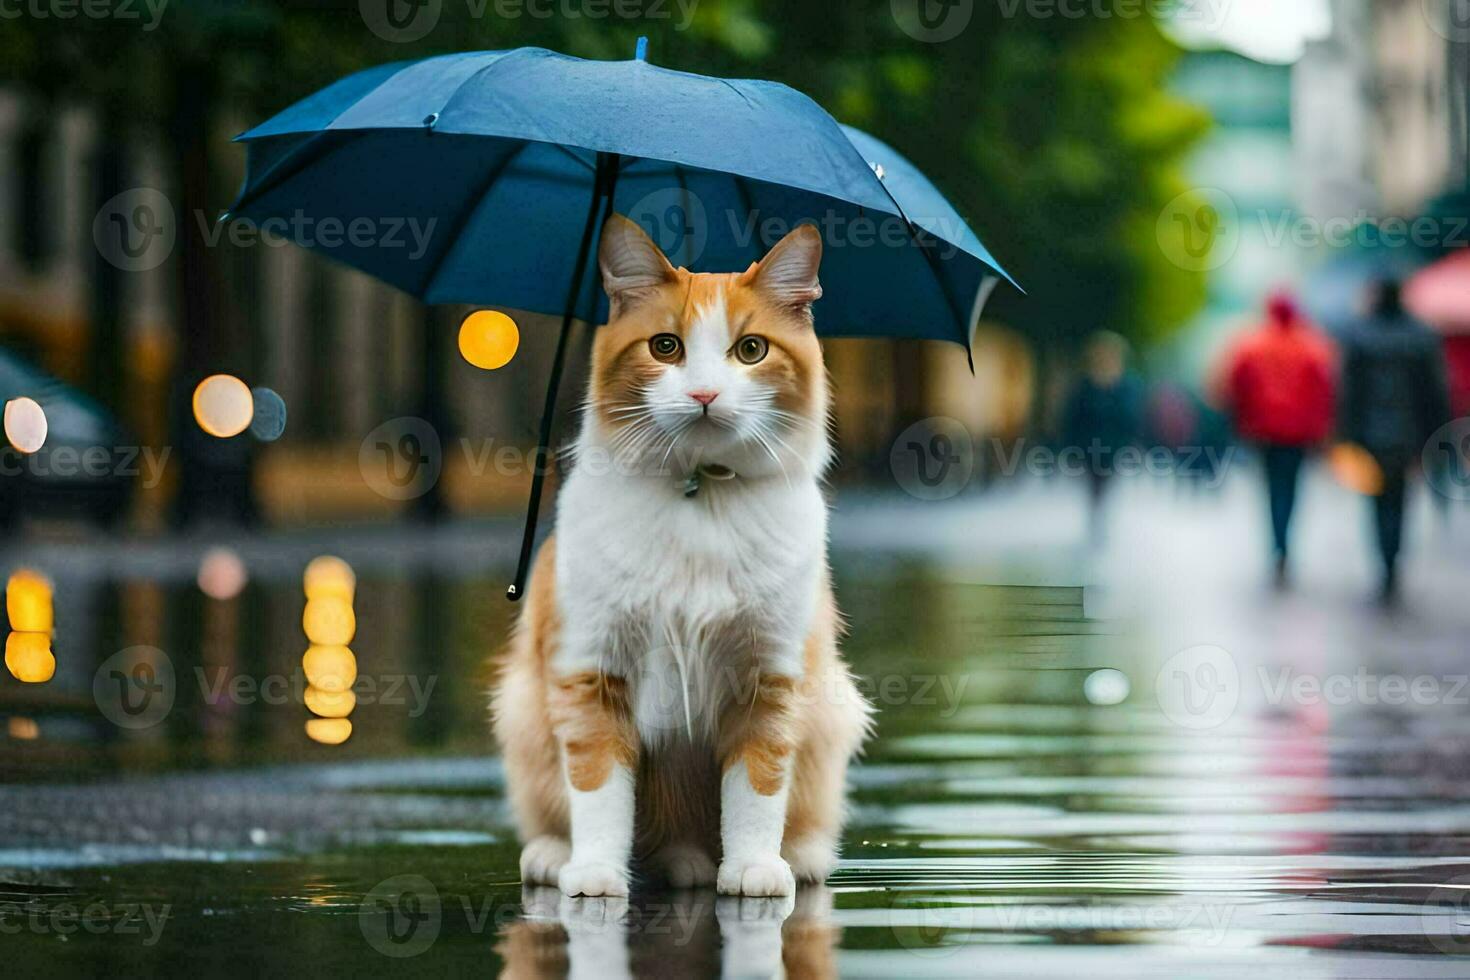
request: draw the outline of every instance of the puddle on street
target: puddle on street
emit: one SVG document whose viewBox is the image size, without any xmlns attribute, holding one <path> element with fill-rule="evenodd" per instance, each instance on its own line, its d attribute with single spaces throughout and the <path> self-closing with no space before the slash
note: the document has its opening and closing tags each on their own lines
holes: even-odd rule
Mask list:
<svg viewBox="0 0 1470 980">
<path fill-rule="evenodd" d="M 351 739 L 339 746 L 311 744 L 303 734 L 300 563 L 251 559 L 252 581 L 231 601 L 206 600 L 191 578 L 124 575 L 99 582 L 83 568 L 57 570 L 57 676 L 45 686 L 0 685 L 7 735 L 0 763 L 0 930 L 14 975 L 67 970 L 322 972 L 471 969 L 516 977 L 756 975 L 821 976 L 1119 976 L 1465 977 L 1470 971 L 1470 922 L 1459 903 L 1470 882 L 1470 784 L 1464 779 L 1465 713 L 1370 707 L 1241 707 L 1204 725 L 1154 696 L 1160 662 L 1146 624 L 1089 617 L 1082 588 L 977 586 L 939 569 L 838 560 L 839 596 L 852 624 L 846 653 L 880 711 L 878 735 L 852 774 L 851 811 L 841 867 L 824 887 L 803 890 L 794 901 L 717 899 L 712 893 L 635 894 L 631 902 L 565 899 L 549 890 L 521 890 L 499 768 L 487 751 L 484 661 L 509 624 L 501 569 L 358 568 L 355 654 L 374 696 L 359 695 Z M 140 644 L 164 651 L 174 676 L 170 709 L 146 728 L 117 724 L 97 668 L 115 651 Z"/>
</svg>

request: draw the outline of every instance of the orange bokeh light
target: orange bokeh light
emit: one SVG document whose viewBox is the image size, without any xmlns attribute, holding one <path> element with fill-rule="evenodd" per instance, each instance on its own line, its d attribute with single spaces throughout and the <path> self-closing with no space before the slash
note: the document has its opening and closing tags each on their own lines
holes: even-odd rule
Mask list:
<svg viewBox="0 0 1470 980">
<path fill-rule="evenodd" d="M 302 664 L 304 672 L 310 685 L 326 692 L 338 692 L 348 690 L 356 680 L 357 670 L 355 657 L 347 646 L 327 646 L 313 645 L 304 654 Z"/>
<path fill-rule="evenodd" d="M 461 325 L 458 337 L 458 344 L 462 357 L 473 366 L 486 370 L 493 370 L 503 367 L 513 359 L 519 347 L 519 332 L 515 321 L 505 313 L 491 310 L 479 310 L 468 315 Z"/>
<path fill-rule="evenodd" d="M 48 634 L 16 631 L 8 635 L 5 648 L 5 663 L 10 672 L 16 679 L 26 683 L 43 683 L 49 681 L 54 674 L 56 664 Z"/>
<path fill-rule="evenodd" d="M 355 615 L 349 602 L 334 595 L 308 599 L 303 612 L 303 629 L 312 644 L 324 646 L 346 646 L 353 640 L 356 627 Z"/>
<path fill-rule="evenodd" d="M 8 580 L 6 590 L 6 604 L 10 627 L 14 630 L 29 632 L 49 633 L 54 628 L 53 586 L 46 577 L 30 569 L 22 569 L 13 573 Z"/>
<path fill-rule="evenodd" d="M 354 572 L 347 562 L 334 556 L 324 555 L 313 559 L 306 567 L 303 578 L 305 593 L 308 599 L 323 597 L 336 597 L 350 602 L 354 597 L 356 581 Z"/>
<path fill-rule="evenodd" d="M 305 730 L 308 737 L 319 743 L 329 745 L 336 745 L 345 742 L 350 736 L 352 732 L 352 723 L 345 718 L 311 718 L 305 724 Z"/>
</svg>

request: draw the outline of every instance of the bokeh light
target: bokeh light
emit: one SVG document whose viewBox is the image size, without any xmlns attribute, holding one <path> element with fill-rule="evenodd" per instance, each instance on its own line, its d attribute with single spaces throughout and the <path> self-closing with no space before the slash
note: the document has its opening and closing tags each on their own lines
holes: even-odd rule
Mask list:
<svg viewBox="0 0 1470 980">
<path fill-rule="evenodd" d="M 48 633 L 15 631 L 8 635 L 5 648 L 5 663 L 12 676 L 25 683 L 43 683 L 49 681 L 54 674 L 56 664 L 51 649 L 50 637 Z"/>
<path fill-rule="evenodd" d="M 503 367 L 511 361 L 517 352 L 519 343 L 519 332 L 515 321 L 505 313 L 491 310 L 479 310 L 468 315 L 462 322 L 458 337 L 459 350 L 464 359 L 474 366 L 486 370 L 493 370 Z"/>
<path fill-rule="evenodd" d="M 6 401 L 3 416 L 3 425 L 6 438 L 14 448 L 23 453 L 34 453 L 42 447 L 48 434 L 48 422 L 44 411 L 38 402 L 28 397 L 20 397 Z"/>
<path fill-rule="evenodd" d="M 1131 686 L 1127 675 L 1121 671 L 1109 667 L 1095 671 L 1087 676 L 1084 682 L 1084 695 L 1089 703 L 1096 705 L 1110 706 L 1119 704 L 1126 700 L 1130 692 Z"/>
<path fill-rule="evenodd" d="M 356 680 L 357 668 L 355 656 L 347 646 L 327 646 L 313 645 L 304 654 L 302 664 L 305 675 L 311 686 L 326 692 L 338 692 L 348 690 Z"/>
<path fill-rule="evenodd" d="M 350 690 L 336 691 L 325 691 L 309 685 L 304 694 L 305 705 L 312 713 L 325 718 L 345 718 L 352 712 L 356 703 L 355 693 Z"/>
<path fill-rule="evenodd" d="M 6 592 L 6 609 L 11 629 L 19 631 L 49 633 L 54 626 L 53 589 L 51 582 L 38 572 L 30 569 L 20 569 L 13 573 L 7 581 Z"/>
<path fill-rule="evenodd" d="M 280 438 L 284 433 L 287 422 L 287 410 L 284 400 L 272 389 L 260 385 L 251 390 L 254 406 L 252 419 L 249 426 L 251 434 L 257 439 L 264 442 L 271 442 Z"/>
<path fill-rule="evenodd" d="M 355 616 L 350 602 L 335 596 L 324 596 L 308 600 L 303 611 L 303 629 L 312 644 L 326 646 L 346 646 L 352 641 L 356 627 Z"/>
<path fill-rule="evenodd" d="M 8 719 L 7 731 L 10 738 L 18 740 L 36 740 L 40 734 L 39 726 L 35 719 L 24 716 L 13 716 Z"/>
<path fill-rule="evenodd" d="M 356 582 L 355 575 L 349 564 L 336 556 L 324 555 L 313 559 L 307 566 L 303 577 L 305 594 L 308 599 L 324 597 L 334 597 L 351 602 L 354 596 Z"/>
<path fill-rule="evenodd" d="M 1384 491 L 1384 477 L 1381 467 L 1367 450 L 1355 444 L 1343 443 L 1334 446 L 1328 453 L 1328 467 L 1335 479 L 1342 485 L 1352 491 L 1367 496 L 1380 496 Z"/>
<path fill-rule="evenodd" d="M 230 375 L 219 374 L 205 378 L 196 388 L 193 395 L 193 410 L 196 421 L 205 433 L 221 438 L 229 438 L 240 434 L 250 425 L 254 414 L 253 398 L 250 390 L 240 379 Z"/>
<path fill-rule="evenodd" d="M 239 595 L 247 583 L 248 574 L 244 563 L 233 550 L 224 547 L 210 548 L 202 558 L 197 575 L 197 584 L 201 591 L 211 598 L 222 601 L 232 599 Z"/>
<path fill-rule="evenodd" d="M 305 730 L 308 737 L 319 743 L 329 745 L 336 745 L 345 742 L 350 736 L 352 732 L 352 724 L 347 718 L 311 718 L 305 724 Z"/>
<path fill-rule="evenodd" d="M 346 562 L 334 556 L 322 555 L 309 562 L 303 574 L 303 586 L 307 599 L 303 613 L 303 628 L 311 644 L 302 658 L 302 667 L 309 683 L 304 695 L 305 706 L 318 717 L 308 720 L 305 730 L 308 737 L 321 744 L 336 745 L 346 741 L 353 731 L 348 717 L 356 706 L 356 697 L 352 687 L 357 677 L 356 658 L 348 647 L 355 633 L 356 625 L 353 603 L 356 583 L 355 574 Z"/>
</svg>

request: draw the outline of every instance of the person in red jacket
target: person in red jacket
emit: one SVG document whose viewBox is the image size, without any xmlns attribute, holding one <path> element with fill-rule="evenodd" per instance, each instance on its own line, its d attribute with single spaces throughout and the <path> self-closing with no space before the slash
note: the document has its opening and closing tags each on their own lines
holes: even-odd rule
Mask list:
<svg viewBox="0 0 1470 980">
<path fill-rule="evenodd" d="M 1269 498 L 1278 586 L 1286 582 L 1290 523 L 1295 504 L 1299 474 L 1307 451 L 1327 441 L 1334 423 L 1336 391 L 1335 353 L 1326 335 L 1306 320 L 1289 294 L 1278 292 L 1268 299 L 1266 322 L 1239 338 L 1228 352 L 1216 391 L 1242 439 L 1256 444 L 1261 450 Z"/>
</svg>

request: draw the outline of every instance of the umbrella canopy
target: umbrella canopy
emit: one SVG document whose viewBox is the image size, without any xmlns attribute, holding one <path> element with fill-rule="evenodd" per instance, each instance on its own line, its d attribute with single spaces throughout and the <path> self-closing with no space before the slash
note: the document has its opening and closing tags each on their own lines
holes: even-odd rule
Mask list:
<svg viewBox="0 0 1470 980">
<path fill-rule="evenodd" d="M 1448 335 L 1459 336 L 1470 335 L 1470 249 L 1459 251 L 1421 271 L 1404 288 L 1404 305 L 1416 316 Z"/>
<path fill-rule="evenodd" d="M 588 61 L 536 48 L 456 54 L 373 68 L 343 79 L 240 136 L 248 150 L 246 181 L 230 213 L 357 268 L 428 302 L 494 305 L 563 316 L 539 437 L 544 456 L 573 317 L 602 323 L 608 310 L 591 257 L 605 216 L 619 211 L 640 222 L 675 263 L 697 271 L 743 271 L 797 224 L 814 221 L 824 237 L 823 296 L 813 307 L 818 332 L 831 335 L 941 339 L 968 346 L 984 300 L 1005 272 L 953 208 L 910 162 L 870 135 L 840 126 L 811 99 L 779 83 L 713 78 L 655 67 L 645 62 L 646 38 L 631 62 Z M 545 468 L 535 468 L 513 600 L 523 595 Z"/>
<path fill-rule="evenodd" d="M 339 81 L 239 137 L 248 147 L 248 175 L 230 216 L 262 224 L 431 303 L 489 304 L 556 315 L 566 312 L 569 268 L 578 252 L 587 206 L 602 171 L 612 187 L 611 208 L 642 223 L 675 262 L 696 270 L 743 270 L 801 220 L 819 224 L 827 247 L 822 271 L 825 293 L 814 309 L 819 331 L 829 335 L 918 337 L 968 343 L 972 306 L 987 277 L 1004 271 L 940 193 L 907 161 L 875 138 L 841 127 L 811 99 L 777 82 L 718 79 L 660 68 L 643 61 L 599 62 L 529 48 L 448 55 L 369 69 Z M 607 315 L 595 268 L 587 266 L 575 291 L 575 309 L 596 323 Z M 356 221 L 361 235 L 344 233 Z"/>
</svg>

